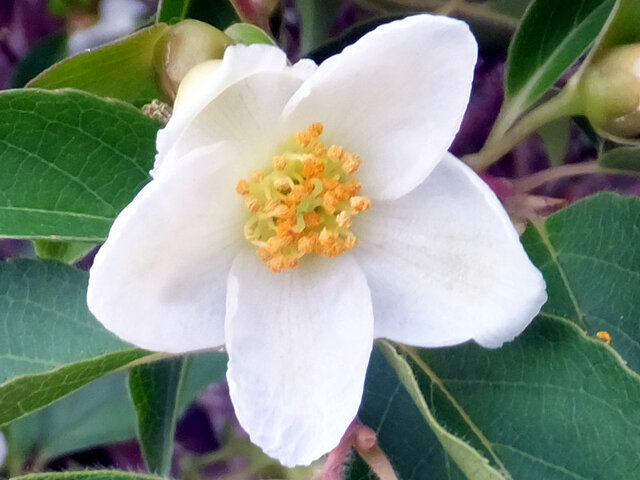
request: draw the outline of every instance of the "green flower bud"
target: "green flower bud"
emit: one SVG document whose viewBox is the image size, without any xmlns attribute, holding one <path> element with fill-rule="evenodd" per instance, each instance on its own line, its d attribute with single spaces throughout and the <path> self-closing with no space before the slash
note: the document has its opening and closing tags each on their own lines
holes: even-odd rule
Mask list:
<svg viewBox="0 0 640 480">
<path fill-rule="evenodd" d="M 612 48 L 594 60 L 592 64 L 587 67 L 580 81 L 579 92 L 585 115 L 600 134 L 604 136 L 623 143 L 640 139 L 640 44 L 632 44 Z"/>
<path fill-rule="evenodd" d="M 221 31 L 203 22 L 189 19 L 172 26 L 164 36 L 157 43 L 154 54 L 154 64 L 159 83 L 169 96 L 174 100 L 180 83 L 190 69 L 203 61 L 222 58 L 227 47 L 233 44 L 233 40 Z"/>
</svg>

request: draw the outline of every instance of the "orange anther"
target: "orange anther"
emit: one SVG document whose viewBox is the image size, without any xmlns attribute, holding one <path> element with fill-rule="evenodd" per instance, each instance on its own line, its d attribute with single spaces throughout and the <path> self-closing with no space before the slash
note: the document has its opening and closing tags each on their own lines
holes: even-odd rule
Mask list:
<svg viewBox="0 0 640 480">
<path fill-rule="evenodd" d="M 250 187 L 249 182 L 243 179 L 238 182 L 238 183 L 236 187 L 236 192 L 241 195 L 245 195 L 249 193 L 250 189 Z"/>
</svg>

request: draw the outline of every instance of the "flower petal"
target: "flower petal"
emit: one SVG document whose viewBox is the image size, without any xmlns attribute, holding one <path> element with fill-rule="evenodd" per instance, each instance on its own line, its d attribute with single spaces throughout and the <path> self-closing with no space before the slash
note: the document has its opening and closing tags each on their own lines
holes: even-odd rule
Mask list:
<svg viewBox="0 0 640 480">
<path fill-rule="evenodd" d="M 247 129 L 265 119 L 241 116 L 249 109 L 252 114 L 253 102 L 286 102 L 303 80 L 313 73 L 316 65 L 309 61 L 301 62 L 293 66 L 288 66 L 286 55 L 280 49 L 266 45 L 255 44 L 248 46 L 237 45 L 227 48 L 223 61 L 213 60 L 201 63 L 192 69 L 182 81 L 176 99 L 172 116 L 166 127 L 158 132 L 157 143 L 158 152 L 153 174 L 168 159 L 180 159 L 186 148 L 177 148 L 178 145 L 192 147 L 182 136 L 186 133 L 193 135 L 193 130 L 199 133 L 210 131 L 214 136 L 208 139 L 208 144 L 216 143 L 221 139 L 215 138 L 216 128 L 228 121 L 238 123 L 242 120 L 250 120 Z M 207 115 L 199 115 L 205 110 L 216 109 L 211 103 L 225 91 L 239 82 L 258 74 L 272 73 L 271 78 L 279 78 L 253 93 L 250 88 L 246 98 L 240 98 L 238 93 L 228 96 L 226 102 L 239 101 L 239 113 L 228 108 L 224 113 L 231 114 L 231 118 L 222 117 L 222 123 L 201 123 L 210 120 Z M 282 101 L 277 93 L 286 89 L 287 93 Z M 282 109 L 282 105 L 274 112 L 275 116 L 279 115 Z M 236 120 L 235 112 L 240 116 L 240 120 Z M 256 85 L 260 88 L 260 82 L 252 82 Z M 254 110 L 260 112 L 259 106 Z M 266 89 L 272 87 L 271 91 Z"/>
<path fill-rule="evenodd" d="M 4 463 L 4 461 L 7 455 L 7 446 L 6 441 L 2 433 L 0 433 L 0 466 L 1 468 Z"/>
<path fill-rule="evenodd" d="M 163 166 L 172 163 L 179 163 L 181 158 L 192 150 L 221 142 L 232 142 L 246 164 L 243 176 L 248 177 L 253 171 L 270 165 L 274 155 L 281 153 L 282 146 L 295 132 L 285 131 L 279 121 L 282 110 L 291 96 L 301 84 L 301 80 L 283 72 L 261 72 L 248 77 L 229 86 L 196 115 L 173 143 L 170 154 L 160 166 L 156 165 L 154 175 L 162 170 Z"/>
<path fill-rule="evenodd" d="M 252 441 L 286 465 L 308 464 L 337 445 L 342 435 L 356 414 L 361 400 L 365 375 L 372 345 L 373 321 L 370 296 L 365 277 L 353 259 L 347 255 L 332 259 L 321 258 L 306 260 L 297 270 L 274 274 L 254 254 L 241 254 L 235 259 L 229 275 L 226 326 L 229 357 L 228 378 L 231 396 L 239 421 L 248 432 Z"/>
<path fill-rule="evenodd" d="M 177 168 L 168 167 L 144 188 L 116 219 L 106 242 L 97 255 L 90 273 L 88 300 L 90 310 L 107 328 L 126 341 L 150 350 L 177 353 L 218 346 L 224 343 L 224 317 L 227 274 L 240 245 L 246 243 L 243 237 L 243 224 L 246 219 L 245 206 L 234 190 L 238 178 L 234 152 L 223 144 L 197 151 L 183 159 Z"/>
<path fill-rule="evenodd" d="M 339 144 L 362 157 L 363 161 L 358 177 L 370 197 L 381 199 L 396 198 L 410 191 L 422 182 L 446 152 L 460 125 L 469 98 L 477 52 L 476 42 L 465 23 L 450 18 L 428 15 L 418 15 L 378 27 L 339 54 L 326 60 L 302 86 L 285 110 L 285 116 L 295 132 L 315 122 L 323 122 L 325 143 Z"/>
<path fill-rule="evenodd" d="M 361 244 L 353 250 L 368 278 L 374 306 L 375 335 L 417 346 L 430 347 L 453 345 L 471 339 L 486 347 L 497 347 L 519 334 L 532 320 L 546 300 L 545 283 L 540 273 L 530 262 L 508 217 L 496 196 L 482 180 L 459 160 L 448 154 L 423 184 L 409 194 L 395 201 L 379 202 L 368 212 L 358 217 L 353 226 Z"/>
</svg>

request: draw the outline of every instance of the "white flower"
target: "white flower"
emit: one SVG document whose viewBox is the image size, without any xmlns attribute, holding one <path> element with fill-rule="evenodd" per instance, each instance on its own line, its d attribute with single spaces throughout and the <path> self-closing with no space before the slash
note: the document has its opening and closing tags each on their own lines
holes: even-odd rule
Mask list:
<svg viewBox="0 0 640 480">
<path fill-rule="evenodd" d="M 7 447 L 6 441 L 2 433 L 0 433 L 0 467 L 2 467 L 6 458 L 8 452 Z"/>
<path fill-rule="evenodd" d="M 447 152 L 467 105 L 478 47 L 464 22 L 423 14 L 382 26 L 318 67 L 308 60 L 289 67 L 283 51 L 264 45 L 230 47 L 222 60 L 203 63 L 191 71 L 180 87 L 171 121 L 159 134 L 154 178 L 116 220 L 91 272 L 88 296 L 89 308 L 106 327 L 131 343 L 147 349 L 178 353 L 226 345 L 229 356 L 228 381 L 237 416 L 253 441 L 285 465 L 306 464 L 335 447 L 357 412 L 374 336 L 423 347 L 451 346 L 472 339 L 484 346 L 496 347 L 518 335 L 537 313 L 546 299 L 544 282 L 538 270 L 530 263 L 508 218 L 493 192 L 468 168 Z M 298 235 L 307 235 L 306 244 L 286 242 L 286 231 L 264 248 L 273 226 L 289 215 L 267 197 L 293 195 L 302 160 L 319 164 L 324 176 L 339 175 L 344 198 L 313 197 L 334 180 L 316 178 L 308 184 L 319 189 L 294 202 Z M 294 270 L 302 251 L 314 249 L 341 256 L 305 255 Z M 323 150 L 320 141 L 357 155 Z M 316 218 L 307 207 L 323 203 Z M 336 175 L 336 166 L 344 160 L 346 166 Z"/>
</svg>

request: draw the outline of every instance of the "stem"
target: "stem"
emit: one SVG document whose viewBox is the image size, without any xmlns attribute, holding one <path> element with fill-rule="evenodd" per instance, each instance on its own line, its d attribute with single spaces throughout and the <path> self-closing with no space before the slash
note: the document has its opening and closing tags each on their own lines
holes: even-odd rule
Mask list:
<svg viewBox="0 0 640 480">
<path fill-rule="evenodd" d="M 564 165 L 544 170 L 520 179 L 511 180 L 513 187 L 520 192 L 528 192 L 546 183 L 567 177 L 594 174 L 606 174 L 636 176 L 640 176 L 640 171 L 611 169 L 600 166 L 596 160 L 593 161 Z"/>
<path fill-rule="evenodd" d="M 574 89 L 566 88 L 557 95 L 531 111 L 526 115 L 500 138 L 489 139 L 478 153 L 466 156 L 464 160 L 478 172 L 486 169 L 509 152 L 519 143 L 542 126 L 556 119 L 580 113 L 580 106 Z"/>
</svg>

